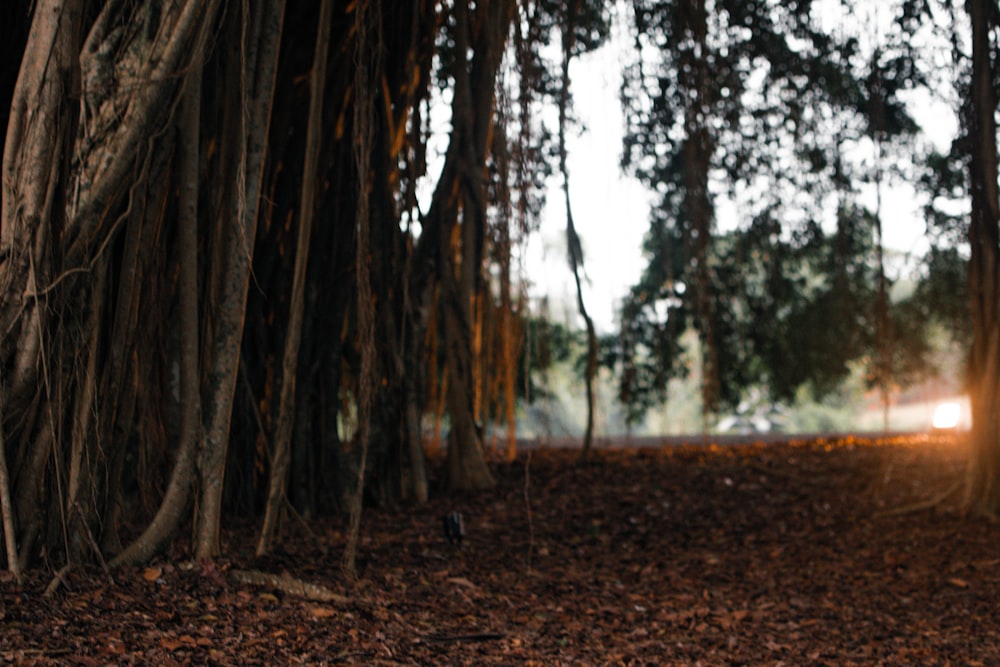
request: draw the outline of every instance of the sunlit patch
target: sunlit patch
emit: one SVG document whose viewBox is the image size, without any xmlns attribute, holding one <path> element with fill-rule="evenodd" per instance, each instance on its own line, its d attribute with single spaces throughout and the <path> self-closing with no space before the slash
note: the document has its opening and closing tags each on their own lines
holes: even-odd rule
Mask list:
<svg viewBox="0 0 1000 667">
<path fill-rule="evenodd" d="M 957 402 L 942 402 L 935 407 L 932 419 L 932 425 L 935 430 L 947 430 L 957 428 L 960 422 L 961 416 L 961 405 Z"/>
</svg>

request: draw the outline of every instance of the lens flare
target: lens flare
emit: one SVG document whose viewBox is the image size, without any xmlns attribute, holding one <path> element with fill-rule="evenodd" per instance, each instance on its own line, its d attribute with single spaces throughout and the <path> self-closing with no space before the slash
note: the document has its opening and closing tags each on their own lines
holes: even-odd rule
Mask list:
<svg viewBox="0 0 1000 667">
<path fill-rule="evenodd" d="M 959 425 L 961 416 L 961 407 L 959 403 L 955 402 L 944 402 L 937 405 L 934 411 L 932 419 L 932 425 L 934 429 L 955 429 Z"/>
</svg>

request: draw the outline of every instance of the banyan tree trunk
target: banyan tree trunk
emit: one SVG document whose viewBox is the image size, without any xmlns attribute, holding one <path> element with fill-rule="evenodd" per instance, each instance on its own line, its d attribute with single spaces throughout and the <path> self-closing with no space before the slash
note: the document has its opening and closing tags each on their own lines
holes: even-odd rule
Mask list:
<svg viewBox="0 0 1000 667">
<path fill-rule="evenodd" d="M 41 0 L 35 4 L 5 136 L 0 227 L 0 406 L 10 500 L 0 494 L 5 512 L 12 514 L 19 561 L 28 561 L 43 549 L 73 562 L 95 547 L 115 552 L 124 522 L 157 515 L 135 545 L 120 555 L 123 560 L 142 560 L 158 549 L 187 514 L 198 445 L 201 449 L 199 556 L 216 553 L 222 479 L 245 300 L 283 2 L 245 4 L 223 15 L 221 0 L 140 3 Z M 200 74 L 210 61 L 214 70 L 236 74 L 226 80 L 231 96 L 199 96 Z M 164 470 L 173 470 L 165 495 L 160 490 Z M 202 250 L 214 261 L 200 266 L 196 258 Z M 200 150 L 199 137 L 210 137 L 210 149 Z M 204 424 L 199 416 L 199 397 L 205 397 Z M 202 302 L 201 280 L 212 297 Z"/>
</svg>

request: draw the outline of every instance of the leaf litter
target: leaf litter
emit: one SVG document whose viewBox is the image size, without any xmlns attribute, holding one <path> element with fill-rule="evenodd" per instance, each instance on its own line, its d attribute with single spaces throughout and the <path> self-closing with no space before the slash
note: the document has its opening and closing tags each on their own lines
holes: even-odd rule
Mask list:
<svg viewBox="0 0 1000 667">
<path fill-rule="evenodd" d="M 962 665 L 991 664 L 1000 653 L 998 525 L 962 513 L 953 495 L 928 508 L 923 504 L 963 478 L 967 455 L 959 440 L 943 436 L 912 436 L 881 439 L 836 438 L 769 444 L 597 450 L 582 464 L 576 450 L 535 450 L 511 463 L 494 463 L 497 490 L 458 498 L 441 493 L 425 506 L 366 509 L 358 583 L 343 580 L 339 557 L 344 520 L 315 521 L 308 536 L 289 523 L 279 553 L 254 558 L 255 522 L 231 521 L 224 535 L 228 559 L 207 563 L 187 563 L 181 546 L 161 562 L 114 571 L 112 585 L 101 568 L 71 570 L 53 597 L 41 595 L 53 573 L 36 567 L 22 588 L 0 577 L 0 663 L 24 665 L 189 665 L 288 664 L 321 665 Z M 465 533 L 460 545 L 449 543 L 441 528 L 441 516 L 461 511 Z M 432 474 L 439 479 L 444 462 L 432 461 Z"/>
</svg>

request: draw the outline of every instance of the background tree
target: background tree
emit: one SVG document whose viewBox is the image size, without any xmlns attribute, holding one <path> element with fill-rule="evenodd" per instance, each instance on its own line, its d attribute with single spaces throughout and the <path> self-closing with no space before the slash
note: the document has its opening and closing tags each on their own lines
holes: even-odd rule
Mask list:
<svg viewBox="0 0 1000 667">
<path fill-rule="evenodd" d="M 627 69 L 623 92 L 628 121 L 623 159 L 626 167 L 660 194 L 644 244 L 648 268 L 625 302 L 622 321 L 623 399 L 648 404 L 647 391 L 684 370 L 669 358 L 679 353 L 678 339 L 690 325 L 698 330 L 702 351 L 703 408 L 708 416 L 719 405 L 736 406 L 748 386 L 764 387 L 774 401 L 786 399 L 806 382 L 821 390 L 835 386 L 848 373 L 848 363 L 873 351 L 890 336 L 879 334 L 875 323 L 888 321 L 888 282 L 879 279 L 878 211 L 866 211 L 857 192 L 873 172 L 844 159 L 845 146 L 864 149 L 873 136 L 900 151 L 916 128 L 900 98 L 901 91 L 920 83 L 912 65 L 913 53 L 892 41 L 870 61 L 858 34 L 817 20 L 822 11 L 811 2 L 787 7 L 766 3 L 649 2 L 636 4 L 636 61 Z M 716 230 L 716 202 L 724 198 L 736 204 L 735 230 Z M 822 327 L 815 337 L 802 331 Z"/>
</svg>

